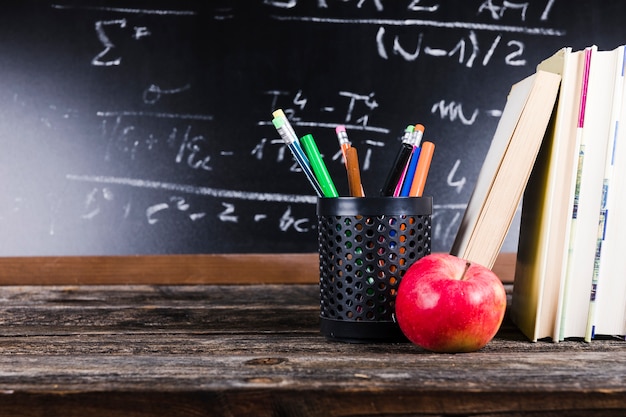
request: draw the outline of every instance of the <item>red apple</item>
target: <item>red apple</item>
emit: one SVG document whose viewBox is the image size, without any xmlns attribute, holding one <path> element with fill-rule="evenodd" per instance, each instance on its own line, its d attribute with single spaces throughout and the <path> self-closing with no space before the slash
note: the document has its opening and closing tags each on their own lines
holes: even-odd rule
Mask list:
<svg viewBox="0 0 626 417">
<path fill-rule="evenodd" d="M 395 313 L 400 329 L 411 342 L 430 351 L 451 353 L 475 351 L 483 347 L 494 337 L 502 322 L 506 307 L 506 293 L 502 282 L 489 268 L 446 253 L 434 253 L 426 256 L 413 263 L 406 272 L 399 285 L 395 302 Z"/>
</svg>

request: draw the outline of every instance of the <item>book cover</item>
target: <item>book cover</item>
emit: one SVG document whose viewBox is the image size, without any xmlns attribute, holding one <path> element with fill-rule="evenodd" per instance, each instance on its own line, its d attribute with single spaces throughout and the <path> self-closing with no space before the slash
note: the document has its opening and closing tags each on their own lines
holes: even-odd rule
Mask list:
<svg viewBox="0 0 626 417">
<path fill-rule="evenodd" d="M 590 299 L 594 298 L 594 276 L 597 276 L 597 262 L 596 255 L 598 248 L 598 231 L 602 201 L 603 184 L 606 160 L 615 79 L 616 55 L 615 51 L 599 51 L 595 45 L 585 51 L 590 54 L 586 100 L 586 104 L 580 116 L 579 129 L 581 135 L 577 168 L 578 177 L 572 210 L 568 259 L 563 297 L 564 301 L 561 318 L 561 340 L 567 337 L 583 337 L 588 342 L 591 338 L 591 332 L 587 325 L 590 312 Z"/>
<path fill-rule="evenodd" d="M 466 252 L 480 214 L 483 209 L 504 155 L 508 146 L 516 125 L 525 105 L 533 81 L 529 78 L 513 86 L 508 94 L 506 103 L 479 174 L 451 249 L 450 253 L 457 256 L 463 256 Z"/>
<path fill-rule="evenodd" d="M 624 69 L 626 65 L 626 58 L 623 45 L 616 49 L 616 73 L 611 118 L 609 128 L 609 143 L 607 150 L 600 223 L 598 243 L 602 246 L 596 251 L 597 260 L 595 282 L 595 299 L 590 306 L 587 331 L 594 334 L 622 336 L 626 334 L 624 311 L 626 306 L 626 264 L 623 259 L 623 245 L 621 241 L 626 234 L 626 192 L 626 128 L 626 95 L 624 89 Z"/>
<path fill-rule="evenodd" d="M 451 253 L 469 261 L 479 263 L 491 269 L 500 250 L 521 199 L 554 108 L 561 78 L 559 74 L 540 70 L 513 85 L 507 98 L 507 102 L 473 192 L 452 248 Z"/>
<path fill-rule="evenodd" d="M 573 52 L 570 47 L 565 47 L 539 64 L 537 68 L 560 74 L 562 78 L 556 112 L 545 137 L 523 197 L 511 312 L 512 319 L 531 341 L 549 337 L 558 341 L 562 289 L 568 249 L 568 239 L 571 214 L 571 204 L 575 183 L 575 163 L 577 155 L 576 131 L 580 104 L 584 65 L 584 51 Z"/>
</svg>

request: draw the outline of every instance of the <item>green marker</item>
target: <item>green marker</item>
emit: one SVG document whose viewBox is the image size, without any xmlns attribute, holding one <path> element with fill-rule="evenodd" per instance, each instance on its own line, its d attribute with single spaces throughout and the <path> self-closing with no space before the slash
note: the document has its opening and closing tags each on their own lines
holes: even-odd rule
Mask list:
<svg viewBox="0 0 626 417">
<path fill-rule="evenodd" d="M 307 134 L 300 139 L 303 148 L 309 159 L 312 168 L 323 191 L 324 197 L 338 197 L 338 193 L 336 189 L 316 144 L 311 134 Z"/>
</svg>

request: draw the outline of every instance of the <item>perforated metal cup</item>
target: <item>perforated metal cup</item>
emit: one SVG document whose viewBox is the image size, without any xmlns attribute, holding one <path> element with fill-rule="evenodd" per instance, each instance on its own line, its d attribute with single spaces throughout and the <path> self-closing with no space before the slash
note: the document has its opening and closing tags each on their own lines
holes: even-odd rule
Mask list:
<svg viewBox="0 0 626 417">
<path fill-rule="evenodd" d="M 320 307 L 321 331 L 328 339 L 350 342 L 384 342 L 407 341 L 394 319 L 394 305 L 398 286 L 405 272 L 412 263 L 431 252 L 431 231 L 432 197 L 377 197 L 369 198 L 340 197 L 336 198 L 319 198 L 317 206 L 320 280 Z"/>
</svg>

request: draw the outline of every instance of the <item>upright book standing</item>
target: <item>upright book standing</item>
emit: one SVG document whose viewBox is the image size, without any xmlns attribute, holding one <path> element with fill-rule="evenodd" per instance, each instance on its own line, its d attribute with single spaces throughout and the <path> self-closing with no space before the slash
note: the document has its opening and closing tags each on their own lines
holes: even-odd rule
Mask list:
<svg viewBox="0 0 626 417">
<path fill-rule="evenodd" d="M 594 46 L 573 53 L 569 47 L 562 50 L 562 63 L 555 54 L 537 67 L 563 73 L 560 94 L 552 126 L 545 138 L 523 198 L 521 223 L 511 308 L 511 319 L 531 341 L 550 337 L 554 342 L 573 337 L 592 340 L 595 325 L 600 329 L 606 320 L 605 305 L 600 306 L 594 299 L 596 290 L 613 283 L 603 294 L 614 290 L 622 293 L 612 298 L 621 300 L 621 305 L 611 309 L 621 322 L 623 332 L 625 284 L 602 273 L 601 266 L 606 218 L 625 217 L 621 214 L 606 215 L 608 204 L 618 205 L 616 196 L 610 192 L 609 183 L 617 178 L 611 171 L 616 167 L 619 151 L 626 160 L 626 150 L 619 147 L 619 133 L 618 122 L 623 113 L 623 47 L 610 51 L 600 51 Z M 613 200 L 606 200 L 606 196 L 613 196 Z"/>
<path fill-rule="evenodd" d="M 625 47 L 621 46 L 615 49 L 615 84 L 609 130 L 609 143 L 607 151 L 601 212 L 600 233 L 598 242 L 601 246 L 596 253 L 595 276 L 592 281 L 595 297 L 590 306 L 587 328 L 587 334 L 618 335 L 626 335 L 626 278 L 626 264 L 624 256 L 622 240 L 626 234 L 626 169 L 626 100 L 624 80 L 626 62 Z"/>
<path fill-rule="evenodd" d="M 597 276 L 598 256 L 601 250 L 601 245 L 599 233 L 603 193 L 603 185 L 606 162 L 607 147 L 609 143 L 610 127 L 615 87 L 617 54 L 615 50 L 609 51 L 599 51 L 595 45 L 585 50 L 590 57 L 585 107 L 579 126 L 581 137 L 577 170 L 577 181 L 572 210 L 568 260 L 564 286 L 563 303 L 559 340 L 569 337 L 581 337 L 588 341 L 592 338 L 592 330 L 588 323 L 590 318 L 595 289 L 594 276 Z"/>
<path fill-rule="evenodd" d="M 579 118 L 585 71 L 585 55 L 583 51 L 572 52 L 571 48 L 566 47 L 539 64 L 537 68 L 560 74 L 562 78 L 556 112 L 545 137 L 523 197 L 521 221 L 524 227 L 520 227 L 514 286 L 514 294 L 511 307 L 511 318 L 525 335 L 533 341 L 547 337 L 558 338 L 561 306 L 561 284 L 566 271 L 573 197 L 576 179 L 575 170 L 578 152 L 577 122 Z"/>
<path fill-rule="evenodd" d="M 495 133 L 452 247 L 450 253 L 462 258 L 492 268 L 511 224 L 529 177 L 554 107 L 559 88 L 560 74 L 539 70 L 512 86 L 501 118 Z"/>
</svg>

